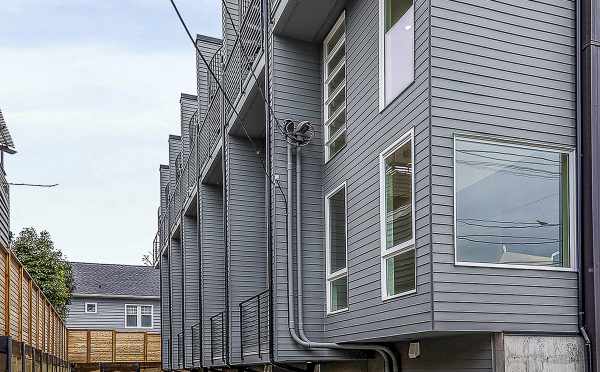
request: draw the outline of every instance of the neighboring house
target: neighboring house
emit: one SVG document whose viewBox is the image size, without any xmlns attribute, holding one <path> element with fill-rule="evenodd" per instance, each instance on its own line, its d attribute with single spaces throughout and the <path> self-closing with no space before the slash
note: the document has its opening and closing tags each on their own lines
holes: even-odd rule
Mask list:
<svg viewBox="0 0 600 372">
<path fill-rule="evenodd" d="M 594 29 L 600 10 L 588 0 L 497 1 L 453 0 L 304 0 L 223 0 L 223 40 L 198 35 L 195 46 L 211 64 L 208 70 L 197 53 L 197 96 L 181 94 L 180 135 L 168 137 L 169 164 L 160 166 L 160 203 L 154 248 L 160 270 L 162 357 L 164 370 L 219 369 L 228 367 L 269 366 L 274 370 L 313 370 L 318 363 L 321 371 L 430 371 L 469 370 L 502 372 L 530 370 L 581 371 L 588 360 L 598 372 L 600 295 L 598 239 L 600 229 L 597 172 L 600 162 L 598 117 L 598 30 Z"/>
<path fill-rule="evenodd" d="M 131 331 L 160 332 L 160 321 L 159 280 L 158 270 L 152 267 L 127 265 L 73 262 L 74 289 L 66 324 L 69 329 L 81 329 Z"/>
</svg>

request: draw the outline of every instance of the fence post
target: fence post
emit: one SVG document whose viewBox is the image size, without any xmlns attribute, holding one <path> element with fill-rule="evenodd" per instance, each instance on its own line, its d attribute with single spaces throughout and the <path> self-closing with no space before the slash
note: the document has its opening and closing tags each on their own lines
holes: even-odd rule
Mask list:
<svg viewBox="0 0 600 372">
<path fill-rule="evenodd" d="M 10 278 L 11 262 L 11 258 L 10 251 L 6 251 L 5 272 L 5 292 L 6 290 L 5 297 L 5 304 L 4 308 L 5 316 L 5 335 L 10 336 L 10 307 Z"/>
</svg>

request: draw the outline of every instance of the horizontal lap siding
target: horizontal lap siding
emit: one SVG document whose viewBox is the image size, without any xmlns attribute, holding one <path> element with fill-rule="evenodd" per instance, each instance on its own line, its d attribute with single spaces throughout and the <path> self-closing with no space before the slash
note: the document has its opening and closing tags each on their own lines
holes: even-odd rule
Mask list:
<svg viewBox="0 0 600 372">
<path fill-rule="evenodd" d="M 161 332 L 161 308 L 159 300 L 147 300 L 116 298 L 90 298 L 74 297 L 68 306 L 69 312 L 66 323 L 67 328 L 72 329 L 87 329 L 110 330 L 133 331 Z M 125 328 L 125 304 L 140 305 L 153 305 L 153 328 L 149 329 L 129 328 Z M 97 313 L 85 313 L 85 303 L 97 303 Z"/>
<path fill-rule="evenodd" d="M 169 347 L 171 337 L 170 328 L 170 310 L 169 295 L 170 291 L 169 284 L 169 267 L 170 267 L 168 255 L 162 255 L 160 264 L 161 286 L 161 314 L 164 314 L 161 324 L 161 342 L 162 364 L 164 369 L 168 369 L 170 352 Z"/>
<path fill-rule="evenodd" d="M 213 365 L 211 358 L 211 345 L 210 318 L 220 312 L 224 310 L 224 294 L 225 290 L 224 281 L 224 255 L 223 232 L 223 208 L 222 187 L 202 184 L 199 193 L 201 224 L 200 239 L 201 243 L 201 277 L 202 321 L 203 365 L 208 366 Z"/>
<path fill-rule="evenodd" d="M 347 108 L 348 112 L 347 133 L 347 145 L 324 168 L 324 193 L 328 192 L 343 182 L 347 181 L 349 311 L 326 317 L 326 333 L 334 341 L 356 341 L 392 337 L 431 330 L 431 263 L 429 229 L 429 47 L 428 41 L 429 25 L 429 1 L 415 1 L 415 81 L 400 96 L 379 113 L 378 40 L 378 3 L 374 1 L 349 1 L 346 12 L 347 32 Z M 379 154 L 412 128 L 415 133 L 415 178 L 417 293 L 384 302 L 381 297 L 381 246 L 380 241 Z"/>
<path fill-rule="evenodd" d="M 454 266 L 453 205 L 453 137 L 457 132 L 532 141 L 550 145 L 575 146 L 576 137 L 575 108 L 575 1 L 546 1 L 432 0 L 432 61 L 432 209 L 433 233 L 435 330 L 465 330 L 575 332 L 577 328 L 577 277 L 576 273 L 461 267 Z"/>
<path fill-rule="evenodd" d="M 295 120 L 308 120 L 313 124 L 314 136 L 309 145 L 303 147 L 302 154 L 303 177 L 302 181 L 303 219 L 304 311 L 305 332 L 313 340 L 324 341 L 323 326 L 325 313 L 324 262 L 324 225 L 321 171 L 324 157 L 323 150 L 321 107 L 321 86 L 320 45 L 301 42 L 274 36 L 273 41 L 272 91 L 275 116 L 281 121 L 288 118 Z M 281 190 L 277 187 L 273 187 L 274 207 L 274 243 L 275 247 L 274 272 L 275 297 L 274 302 L 274 323 L 276 342 L 276 357 L 279 361 L 316 360 L 341 355 L 327 350 L 315 350 L 309 351 L 293 341 L 289 333 L 288 322 L 287 290 L 288 282 L 287 268 L 286 207 L 282 193 L 287 193 L 287 143 L 278 130 L 274 130 L 272 147 L 273 165 L 273 173 L 280 176 L 279 183 Z M 293 219 L 293 236 L 295 237 L 295 216 L 290 214 Z M 295 205 L 295 181 L 293 205 Z M 295 253 L 295 239 L 292 243 Z"/>
<path fill-rule="evenodd" d="M 229 136 L 227 149 L 228 215 L 229 287 L 230 305 L 231 363 L 240 363 L 240 312 L 239 303 L 267 289 L 267 258 L 265 212 L 265 175 L 261 161 L 252 145 L 247 139 Z M 257 319 L 246 319 L 242 325 L 252 322 L 256 325 Z"/>
<path fill-rule="evenodd" d="M 170 261 L 171 285 L 170 289 L 171 293 L 171 317 L 172 337 L 173 353 L 172 357 L 174 366 L 177 366 L 178 360 L 178 352 L 179 348 L 178 343 L 178 336 L 183 330 L 183 293 L 182 282 L 183 278 L 182 263 L 182 247 L 181 240 L 171 238 L 171 244 Z"/>
<path fill-rule="evenodd" d="M 185 347 L 186 367 L 191 366 L 192 360 L 192 326 L 199 322 L 200 280 L 199 253 L 200 253 L 198 241 L 198 228 L 196 216 L 184 216 L 183 223 L 184 260 L 185 270 L 185 278 L 184 282 L 185 288 L 185 297 L 184 301 L 185 309 L 185 322 L 184 326 L 185 334 Z"/>
</svg>

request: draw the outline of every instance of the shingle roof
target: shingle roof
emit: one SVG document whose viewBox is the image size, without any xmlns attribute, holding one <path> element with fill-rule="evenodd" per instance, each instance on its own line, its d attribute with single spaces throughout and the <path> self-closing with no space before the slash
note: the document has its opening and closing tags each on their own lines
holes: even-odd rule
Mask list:
<svg viewBox="0 0 600 372">
<path fill-rule="evenodd" d="M 111 264 L 72 262 L 74 282 L 75 287 L 73 291 L 74 295 L 90 295 L 95 294 L 107 296 L 159 296 L 159 270 L 149 266 L 142 266 Z"/>
<path fill-rule="evenodd" d="M 4 151 L 10 153 L 16 153 L 15 147 L 2 113 L 0 109 L 0 151 Z"/>
</svg>

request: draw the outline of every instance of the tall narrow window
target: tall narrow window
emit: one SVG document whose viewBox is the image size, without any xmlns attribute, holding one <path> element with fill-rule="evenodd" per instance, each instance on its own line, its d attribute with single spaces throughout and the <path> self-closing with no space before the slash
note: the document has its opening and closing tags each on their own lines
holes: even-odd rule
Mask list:
<svg viewBox="0 0 600 372">
<path fill-rule="evenodd" d="M 136 305 L 126 305 L 126 327 L 129 328 L 134 328 L 138 327 L 138 315 L 137 311 L 138 309 Z"/>
<path fill-rule="evenodd" d="M 151 328 L 152 326 L 153 307 L 150 305 L 145 305 L 141 306 L 141 327 L 144 328 Z"/>
<path fill-rule="evenodd" d="M 412 130 L 380 155 L 380 202 L 382 269 L 382 295 L 384 299 L 409 293 L 416 291 L 416 260 L 414 242 L 414 166 L 413 133 Z"/>
<path fill-rule="evenodd" d="M 347 230 L 346 207 L 346 184 L 342 185 L 328 194 L 325 199 L 326 227 L 326 248 L 327 252 L 326 256 L 327 284 L 327 308 L 329 313 L 334 313 L 348 308 L 347 253 L 347 245 L 346 234 Z"/>
<path fill-rule="evenodd" d="M 384 107 L 400 94 L 414 79 L 414 11 L 413 0 L 380 0 L 380 61 L 380 108 Z"/>
<path fill-rule="evenodd" d="M 574 197 L 572 156 L 570 152 L 504 143 L 463 138 L 456 138 L 455 143 L 455 237 L 457 263 L 463 264 L 510 267 L 553 268 L 571 268 L 573 263 L 574 235 L 573 201 Z"/>
<path fill-rule="evenodd" d="M 325 147 L 325 160 L 328 160 L 345 146 L 346 142 L 346 70 L 345 15 L 343 13 L 326 38 L 323 45 L 324 96 Z"/>
</svg>

